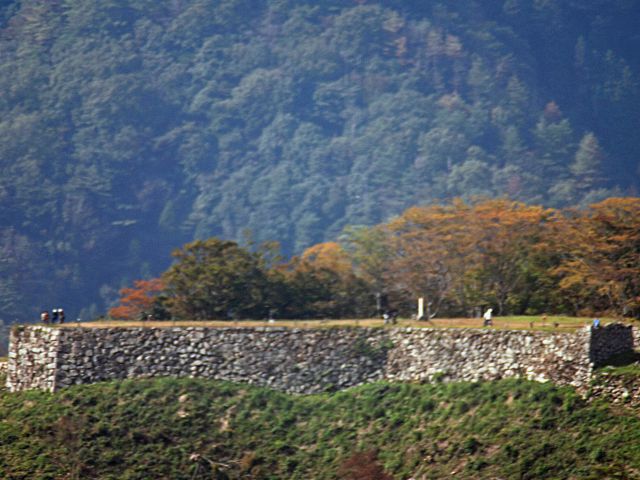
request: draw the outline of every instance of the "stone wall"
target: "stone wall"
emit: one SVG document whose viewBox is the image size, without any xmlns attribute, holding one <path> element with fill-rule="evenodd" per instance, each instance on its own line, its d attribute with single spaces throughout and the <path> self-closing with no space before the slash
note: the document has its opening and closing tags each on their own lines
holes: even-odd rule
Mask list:
<svg viewBox="0 0 640 480">
<path fill-rule="evenodd" d="M 590 331 L 584 330 L 574 333 L 556 333 L 515 330 L 443 329 L 399 329 L 391 333 L 396 348 L 390 350 L 384 377 L 391 380 L 411 381 L 416 380 L 431 380 L 436 377 L 452 381 L 470 381 L 493 380 L 510 377 L 518 377 L 539 381 L 551 381 L 558 384 L 575 386 L 581 388 L 588 384 L 592 370 L 589 354 Z"/>
<path fill-rule="evenodd" d="M 383 330 L 346 329 L 230 328 L 149 328 L 61 329 L 58 350 L 59 366 L 55 376 L 54 389 L 81 383 L 89 383 L 111 379 L 162 376 L 191 376 L 258 384 L 294 393 L 313 393 L 344 388 L 383 378 L 385 360 L 383 340 L 387 337 Z"/>
<path fill-rule="evenodd" d="M 620 324 L 611 324 L 603 327 L 591 329 L 590 354 L 590 358 L 596 367 L 605 364 L 609 358 L 634 350 L 635 346 L 633 327 Z"/>
<path fill-rule="evenodd" d="M 632 334 L 634 350 L 639 351 L 640 351 L 640 329 L 638 328 L 633 328 Z"/>
<path fill-rule="evenodd" d="M 58 347 L 61 330 L 38 326 L 28 327 L 14 327 L 11 332 L 6 384 L 9 391 L 14 391 L 37 388 L 53 391 L 55 387 L 55 379 L 58 363 Z"/>
<path fill-rule="evenodd" d="M 341 389 L 376 380 L 403 381 L 429 381 L 435 378 L 453 381 L 475 381 L 514 377 L 571 385 L 582 390 L 588 387 L 594 363 L 601 363 L 604 358 L 628 348 L 631 331 L 627 327 L 609 326 L 593 331 L 587 328 L 571 333 L 512 331 L 489 329 L 379 328 L 323 328 L 319 329 L 166 327 L 162 328 L 86 328 L 69 326 L 64 328 L 40 327 L 19 327 L 12 332 L 6 385 L 10 391 L 38 388 L 54 391 L 70 385 L 114 379 L 162 376 L 191 376 L 258 384 L 293 393 L 312 393 Z"/>
<path fill-rule="evenodd" d="M 622 375 L 607 371 L 599 371 L 594 377 L 589 390 L 589 399 L 594 400 L 599 399 L 603 399 L 614 404 L 621 405 L 635 409 L 640 409 L 640 386 L 635 375 Z"/>
</svg>

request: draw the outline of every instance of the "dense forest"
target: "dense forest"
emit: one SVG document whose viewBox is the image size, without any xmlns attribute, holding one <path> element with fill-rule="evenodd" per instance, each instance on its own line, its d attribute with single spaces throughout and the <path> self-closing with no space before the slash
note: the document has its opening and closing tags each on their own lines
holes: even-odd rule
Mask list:
<svg viewBox="0 0 640 480">
<path fill-rule="evenodd" d="M 405 2 L 397 0 L 219 0 L 132 0 L 76 1 L 4 0 L 0 5 L 0 318 L 5 322 L 35 319 L 40 308 L 65 307 L 69 318 L 91 318 L 115 303 L 120 288 L 140 278 L 153 278 L 169 267 L 169 251 L 192 240 L 213 237 L 239 241 L 248 229 L 254 244 L 277 239 L 288 257 L 315 244 L 337 238 L 349 227 L 385 223 L 411 206 L 437 204 L 454 198 L 499 197 L 552 208 L 590 205 L 611 196 L 635 195 L 639 182 L 640 70 L 639 2 L 631 0 L 482 0 Z"/>
</svg>

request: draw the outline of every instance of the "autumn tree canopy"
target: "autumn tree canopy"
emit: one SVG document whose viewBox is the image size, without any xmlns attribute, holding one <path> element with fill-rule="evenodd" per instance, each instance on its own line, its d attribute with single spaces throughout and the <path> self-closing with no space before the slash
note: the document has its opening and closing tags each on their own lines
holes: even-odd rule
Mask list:
<svg viewBox="0 0 640 480">
<path fill-rule="evenodd" d="M 636 317 L 640 316 L 640 198 L 612 198 L 593 205 L 585 211 L 574 211 L 566 217 L 563 233 L 564 243 L 564 254 L 559 264 L 554 271 L 560 278 L 558 285 L 562 292 L 573 302 L 575 309 L 589 309 L 614 312 L 618 314 Z"/>
<path fill-rule="evenodd" d="M 118 306 L 114 307 L 109 310 L 109 316 L 116 319 L 131 320 L 138 320 L 149 315 L 153 315 L 160 294 L 165 288 L 163 280 L 158 278 L 147 280 L 135 280 L 133 288 L 123 288 L 120 292 L 121 296 Z"/>
<path fill-rule="evenodd" d="M 161 280 L 137 281 L 133 288 L 123 289 L 120 304 L 109 312 L 112 317 L 130 319 L 158 305 L 158 297 L 174 318 L 199 319 L 261 318 L 313 318 L 366 317 L 380 313 L 381 308 L 397 309 L 404 315 L 414 314 L 417 297 L 425 297 L 431 314 L 441 316 L 474 316 L 489 305 L 499 314 L 571 313 L 588 315 L 603 313 L 624 316 L 640 317 L 640 198 L 612 198 L 583 209 L 556 210 L 504 199 L 469 202 L 457 199 L 447 204 L 409 208 L 400 216 L 387 223 L 368 228 L 347 228 L 339 241 L 317 244 L 287 261 L 282 260 L 274 243 L 246 248 L 235 243 L 214 238 L 193 242 L 174 252 L 176 263 L 164 273 Z"/>
</svg>

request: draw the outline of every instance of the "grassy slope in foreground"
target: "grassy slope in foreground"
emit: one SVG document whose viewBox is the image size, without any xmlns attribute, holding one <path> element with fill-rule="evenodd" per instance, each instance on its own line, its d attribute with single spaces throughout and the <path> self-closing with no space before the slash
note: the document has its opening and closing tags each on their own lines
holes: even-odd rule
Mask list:
<svg viewBox="0 0 640 480">
<path fill-rule="evenodd" d="M 90 478 L 111 479 L 267 478 L 334 479 L 341 464 L 355 452 L 377 449 L 379 461 L 395 479 L 420 478 L 640 478 L 640 420 L 629 413 L 613 412 L 606 404 L 586 405 L 571 389 L 515 380 L 476 384 L 372 384 L 333 394 L 295 397 L 261 388 L 196 379 L 159 379 L 103 383 L 76 387 L 54 394 L 40 392 L 0 393 L 0 479 Z M 224 464 L 215 475 L 208 460 Z M 191 454 L 200 454 L 201 462 L 194 461 Z"/>
</svg>

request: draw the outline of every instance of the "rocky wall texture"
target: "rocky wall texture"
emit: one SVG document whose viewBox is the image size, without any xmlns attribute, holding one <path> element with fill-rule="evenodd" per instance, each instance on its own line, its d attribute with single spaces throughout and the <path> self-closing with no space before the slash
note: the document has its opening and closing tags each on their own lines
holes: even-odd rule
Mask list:
<svg viewBox="0 0 640 480">
<path fill-rule="evenodd" d="M 640 351 L 640 328 L 633 328 L 632 334 L 633 340 L 633 346 L 634 350 L 639 351 Z"/>
<path fill-rule="evenodd" d="M 620 375 L 613 372 L 602 371 L 597 373 L 593 379 L 589 391 L 589 399 L 593 400 L 598 399 L 603 399 L 614 404 L 621 405 L 635 409 L 640 409 L 640 383 L 635 375 Z"/>
<path fill-rule="evenodd" d="M 297 329 L 267 327 L 257 328 L 217 328 L 191 327 L 141 328 L 23 327 L 12 332 L 6 387 L 13 391 L 34 388 L 54 391 L 67 386 L 113 379 L 162 376 L 191 376 L 256 384 L 294 393 L 313 393 L 341 389 L 376 380 L 403 381 L 429 381 L 435 378 L 453 381 L 475 381 L 517 377 L 587 388 L 592 373 L 593 361 L 620 350 L 619 342 L 626 341 L 629 331 L 606 327 L 594 335 L 589 328 L 573 333 L 558 333 L 485 329 L 381 328 L 341 328 Z"/>
<path fill-rule="evenodd" d="M 36 388 L 52 391 L 55 389 L 55 378 L 58 362 L 58 344 L 61 330 L 38 326 L 28 327 L 13 327 L 10 336 L 10 346 L 8 354 L 8 362 L 6 384 L 9 391 L 15 391 Z"/>
<path fill-rule="evenodd" d="M 396 347 L 390 351 L 385 377 L 391 380 L 432 380 L 436 377 L 452 381 L 483 381 L 511 377 L 518 377 L 539 381 L 550 381 L 558 384 L 571 385 L 580 388 L 588 383 L 592 369 L 589 357 L 589 332 L 584 330 L 574 333 L 557 333 L 507 330 L 449 329 L 410 329 L 393 331 L 392 337 Z"/>
<path fill-rule="evenodd" d="M 60 364 L 56 377 L 55 388 L 81 383 L 90 383 L 110 379 L 162 376 L 191 376 L 257 384 L 295 393 L 311 393 L 344 388 L 383 378 L 384 356 L 379 354 L 385 334 L 383 330 L 339 329 L 325 329 L 309 330 L 281 328 L 158 328 L 62 329 L 58 356 Z"/>
</svg>

